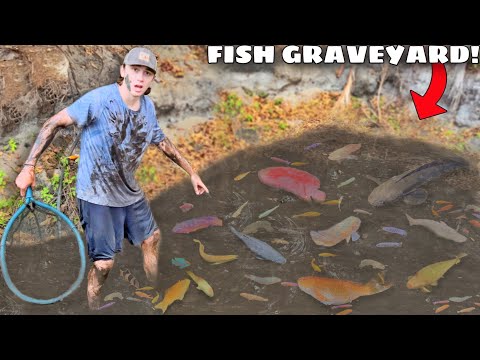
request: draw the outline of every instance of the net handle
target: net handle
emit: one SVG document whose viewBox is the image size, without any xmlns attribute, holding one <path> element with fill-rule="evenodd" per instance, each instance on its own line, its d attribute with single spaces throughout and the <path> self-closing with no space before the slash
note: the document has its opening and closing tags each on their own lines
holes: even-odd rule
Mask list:
<svg viewBox="0 0 480 360">
<path fill-rule="evenodd" d="M 17 210 L 8 223 L 3 234 L 0 244 L 0 258 L 1 270 L 5 281 L 10 290 L 18 297 L 27 302 L 44 305 L 45 304 L 50 304 L 61 301 L 75 291 L 79 286 L 83 280 L 86 267 L 85 249 L 82 238 L 76 227 L 68 217 L 59 210 L 33 198 L 33 193 L 31 187 L 28 187 L 26 194 L 25 203 Z M 35 205 L 43 208 L 52 212 L 61 218 L 69 227 L 75 235 L 78 245 L 80 257 L 80 269 L 77 278 L 70 288 L 62 294 L 54 298 L 46 299 L 39 299 L 28 296 L 19 291 L 17 287 L 13 283 L 8 272 L 6 261 L 6 244 L 7 236 L 14 222 L 27 207 L 28 203 L 35 203 Z"/>
</svg>

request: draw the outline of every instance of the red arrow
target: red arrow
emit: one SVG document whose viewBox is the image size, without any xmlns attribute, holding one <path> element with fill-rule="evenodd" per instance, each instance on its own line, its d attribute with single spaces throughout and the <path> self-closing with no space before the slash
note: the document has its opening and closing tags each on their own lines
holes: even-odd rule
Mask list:
<svg viewBox="0 0 480 360">
<path fill-rule="evenodd" d="M 445 65 L 440 63 L 432 63 L 432 78 L 429 86 L 424 96 L 420 95 L 411 89 L 410 91 L 419 119 L 421 120 L 441 114 L 445 113 L 448 111 L 437 105 L 438 102 L 442 97 L 446 87 L 447 81 L 447 75 Z"/>
</svg>

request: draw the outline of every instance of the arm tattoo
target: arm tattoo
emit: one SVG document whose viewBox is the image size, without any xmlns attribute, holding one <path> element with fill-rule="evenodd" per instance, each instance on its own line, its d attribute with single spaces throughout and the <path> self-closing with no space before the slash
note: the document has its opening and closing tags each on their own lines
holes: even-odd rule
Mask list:
<svg viewBox="0 0 480 360">
<path fill-rule="evenodd" d="M 190 175 L 194 174 L 195 172 L 194 170 L 185 158 L 181 155 L 179 151 L 171 141 L 166 136 L 165 139 L 159 143 L 158 147 L 162 150 L 165 155 L 182 168 Z"/>
<path fill-rule="evenodd" d="M 36 140 L 26 161 L 26 163 L 35 164 L 38 160 L 41 155 L 50 144 L 53 140 L 55 136 L 59 129 L 65 127 L 59 124 L 59 118 L 54 116 L 45 122 L 38 135 Z"/>
</svg>

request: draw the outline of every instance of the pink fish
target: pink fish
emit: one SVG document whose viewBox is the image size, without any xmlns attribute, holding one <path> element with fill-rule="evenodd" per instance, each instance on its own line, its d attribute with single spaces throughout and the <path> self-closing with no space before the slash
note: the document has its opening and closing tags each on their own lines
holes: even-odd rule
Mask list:
<svg viewBox="0 0 480 360">
<path fill-rule="evenodd" d="M 323 202 L 326 198 L 325 192 L 319 190 L 320 184 L 320 180 L 316 177 L 308 172 L 288 167 L 270 167 L 258 171 L 259 180 L 264 184 L 275 188 L 284 190 L 294 194 L 301 199 L 310 202 Z"/>
<path fill-rule="evenodd" d="M 179 208 L 181 209 L 183 213 L 185 213 L 192 209 L 194 206 L 193 204 L 187 203 L 183 203 Z"/>
<path fill-rule="evenodd" d="M 282 163 L 289 165 L 291 164 L 291 162 L 287 160 L 282 159 L 277 157 L 271 157 L 270 159 L 277 162 Z"/>
<path fill-rule="evenodd" d="M 202 229 L 207 228 L 211 226 L 223 226 L 223 221 L 216 216 L 203 216 L 205 217 L 200 217 L 187 220 L 176 224 L 172 231 L 176 233 L 188 234 L 196 231 Z"/>
</svg>

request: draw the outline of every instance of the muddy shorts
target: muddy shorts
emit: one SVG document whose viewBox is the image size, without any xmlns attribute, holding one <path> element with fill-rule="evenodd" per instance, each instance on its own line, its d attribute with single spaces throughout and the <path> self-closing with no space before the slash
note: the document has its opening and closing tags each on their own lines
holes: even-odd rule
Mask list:
<svg viewBox="0 0 480 360">
<path fill-rule="evenodd" d="M 81 224 L 84 230 L 87 242 L 89 256 L 92 261 L 113 259 L 115 253 L 122 252 L 122 244 L 125 237 L 133 245 L 140 246 L 143 241 L 151 236 L 158 228 L 148 203 L 145 198 L 127 207 L 111 207 L 94 204 L 81 199 L 77 199 L 78 206 Z"/>
</svg>

